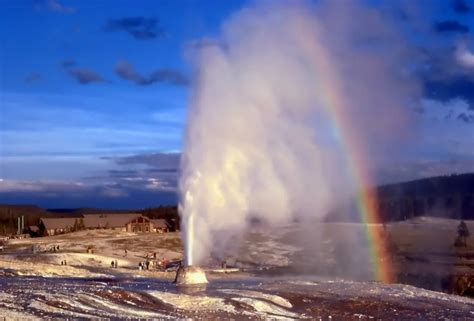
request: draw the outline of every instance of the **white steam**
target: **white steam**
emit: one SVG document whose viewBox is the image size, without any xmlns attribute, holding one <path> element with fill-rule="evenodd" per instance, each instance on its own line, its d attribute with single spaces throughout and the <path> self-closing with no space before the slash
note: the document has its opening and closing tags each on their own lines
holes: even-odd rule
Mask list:
<svg viewBox="0 0 474 321">
<path fill-rule="evenodd" d="M 349 196 L 356 188 L 347 171 L 347 151 L 341 143 L 341 133 L 335 125 L 333 112 L 334 96 L 343 103 L 343 118 L 350 121 L 350 141 L 358 140 L 360 152 L 377 153 L 377 146 L 394 141 L 391 133 L 406 131 L 398 129 L 406 122 L 407 103 L 417 94 L 417 86 L 408 80 L 402 69 L 405 56 L 405 46 L 379 14 L 369 9 L 356 7 L 347 2 L 340 6 L 332 2 L 315 8 L 299 4 L 288 6 L 263 5 L 243 10 L 232 16 L 223 27 L 218 45 L 205 46 L 197 60 L 198 74 L 189 111 L 182 165 L 180 213 L 183 217 L 187 264 L 201 264 L 222 241 L 222 233 L 240 233 L 249 223 L 249 219 L 255 217 L 270 223 L 284 223 L 296 218 L 323 218 L 342 199 Z"/>
</svg>

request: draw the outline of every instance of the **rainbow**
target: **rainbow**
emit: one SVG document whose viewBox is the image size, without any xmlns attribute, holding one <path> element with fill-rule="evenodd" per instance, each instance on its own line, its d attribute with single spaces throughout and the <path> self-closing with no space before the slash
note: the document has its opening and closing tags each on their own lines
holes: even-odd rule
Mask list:
<svg viewBox="0 0 474 321">
<path fill-rule="evenodd" d="M 342 150 L 346 156 L 345 161 L 348 172 L 358 192 L 357 199 L 357 207 L 361 220 L 364 225 L 371 261 L 374 278 L 381 282 L 388 283 L 393 282 L 392 264 L 387 249 L 385 234 L 381 227 L 381 220 L 378 210 L 376 194 L 368 188 L 372 181 L 366 166 L 367 162 L 365 148 L 356 140 L 351 123 L 344 111 L 346 104 L 336 72 L 331 66 L 327 50 L 317 40 L 314 36 L 314 26 L 305 25 L 302 18 L 297 25 L 300 45 L 305 49 L 315 73 L 321 76 L 322 81 L 318 84 L 317 91 L 322 94 L 320 98 L 327 114 L 332 122 L 333 130 Z"/>
</svg>

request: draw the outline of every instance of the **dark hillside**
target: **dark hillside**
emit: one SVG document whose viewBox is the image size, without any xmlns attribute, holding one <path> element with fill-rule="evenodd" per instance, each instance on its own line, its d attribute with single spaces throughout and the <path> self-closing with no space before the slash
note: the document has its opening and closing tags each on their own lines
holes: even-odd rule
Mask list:
<svg viewBox="0 0 474 321">
<path fill-rule="evenodd" d="M 5 234 L 16 233 L 17 229 L 17 218 L 21 216 L 25 216 L 25 227 L 29 225 L 33 225 L 37 224 L 40 217 L 51 217 L 55 215 L 37 206 L 33 205 L 0 205 L 0 234 Z"/>
<path fill-rule="evenodd" d="M 422 216 L 430 216 L 459 219 L 474 220 L 474 173 L 466 174 L 435 177 L 423 179 L 402 183 L 381 186 L 377 188 L 380 213 L 385 220 L 401 220 L 413 217 Z"/>
</svg>

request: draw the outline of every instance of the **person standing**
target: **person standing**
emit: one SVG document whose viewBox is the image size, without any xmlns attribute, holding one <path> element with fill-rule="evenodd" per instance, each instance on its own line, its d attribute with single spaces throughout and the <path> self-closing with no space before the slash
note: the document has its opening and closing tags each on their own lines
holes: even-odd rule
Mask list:
<svg viewBox="0 0 474 321">
<path fill-rule="evenodd" d="M 467 247 L 467 239 L 470 235 L 470 232 L 464 220 L 462 220 L 458 226 L 457 229 L 458 234 L 458 238 L 460 241 L 460 245 L 464 247 Z"/>
</svg>

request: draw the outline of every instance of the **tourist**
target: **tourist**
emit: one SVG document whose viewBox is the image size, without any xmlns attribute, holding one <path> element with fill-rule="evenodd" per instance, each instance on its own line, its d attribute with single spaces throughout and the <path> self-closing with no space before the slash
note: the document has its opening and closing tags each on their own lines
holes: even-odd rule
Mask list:
<svg viewBox="0 0 474 321">
<path fill-rule="evenodd" d="M 457 229 L 459 242 L 461 246 L 466 247 L 467 247 L 467 239 L 470 235 L 470 232 L 466 224 L 463 219 L 458 226 Z"/>
</svg>

